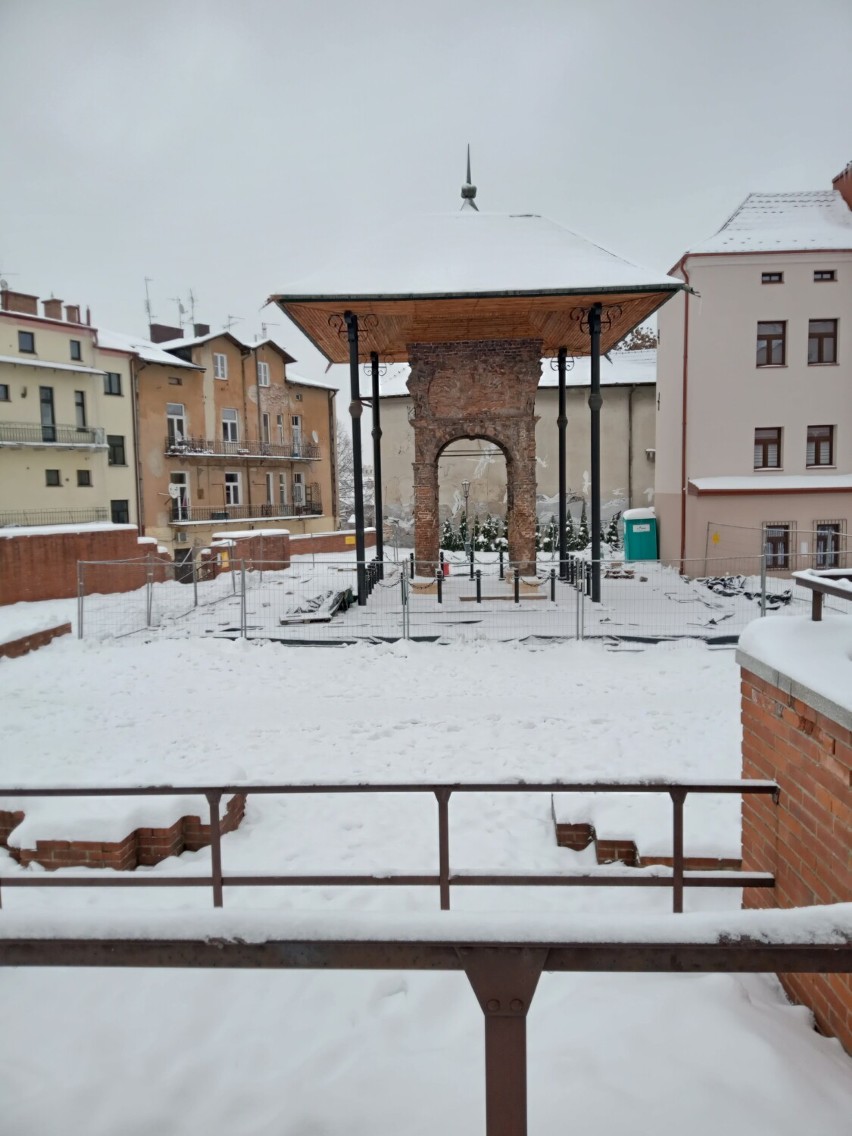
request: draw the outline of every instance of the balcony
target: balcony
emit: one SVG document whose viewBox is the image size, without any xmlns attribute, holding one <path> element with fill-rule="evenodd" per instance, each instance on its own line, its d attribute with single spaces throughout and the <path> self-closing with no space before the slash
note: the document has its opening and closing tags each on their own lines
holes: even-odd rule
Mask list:
<svg viewBox="0 0 852 1136">
<path fill-rule="evenodd" d="M 64 425 L 43 425 L 35 423 L 18 423 L 0 422 L 0 446 L 11 447 L 88 449 L 107 449 L 104 428 L 93 428 Z"/>
<path fill-rule="evenodd" d="M 222 523 L 235 521 L 278 520 L 322 515 L 322 505 L 318 496 L 311 494 L 305 504 L 275 504 L 265 503 L 249 505 L 231 505 L 216 507 L 201 507 L 193 505 L 185 506 L 173 501 L 170 520 L 171 525 L 186 523 Z"/>
<path fill-rule="evenodd" d="M 225 441 L 221 439 L 208 439 L 189 437 L 179 439 L 166 437 L 164 451 L 167 456 L 187 458 L 250 458 L 304 461 L 316 461 L 320 459 L 320 449 L 317 444 L 304 442 L 297 444 L 259 441 L 253 438 L 241 441 Z"/>
<path fill-rule="evenodd" d="M 110 513 L 108 508 L 95 508 L 86 509 L 74 509 L 26 510 L 0 512 L 0 528 L 4 527 L 68 525 L 76 525 L 95 522 L 110 522 Z"/>
</svg>

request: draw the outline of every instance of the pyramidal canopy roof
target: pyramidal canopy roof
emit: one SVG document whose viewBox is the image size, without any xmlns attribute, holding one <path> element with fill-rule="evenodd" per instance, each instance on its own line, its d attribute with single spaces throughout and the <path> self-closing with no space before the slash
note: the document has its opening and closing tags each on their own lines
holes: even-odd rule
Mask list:
<svg viewBox="0 0 852 1136">
<path fill-rule="evenodd" d="M 750 193 L 716 234 L 691 249 L 690 254 L 706 254 L 809 250 L 852 250 L 852 212 L 837 189 L 814 191 L 767 193 Z"/>
<path fill-rule="evenodd" d="M 387 362 L 407 359 L 407 343 L 494 339 L 541 339 L 545 356 L 554 354 L 564 345 L 574 356 L 589 353 L 589 337 L 575 311 L 597 301 L 610 306 L 611 322 L 603 321 L 602 350 L 607 351 L 684 285 L 682 281 L 633 264 L 542 216 L 493 214 L 464 210 L 457 213 L 421 216 L 392 226 L 342 263 L 312 274 L 271 298 L 333 363 L 348 361 L 348 341 L 338 319 L 346 309 L 358 313 L 359 317 L 360 354 L 365 358 L 374 350 Z"/>
</svg>

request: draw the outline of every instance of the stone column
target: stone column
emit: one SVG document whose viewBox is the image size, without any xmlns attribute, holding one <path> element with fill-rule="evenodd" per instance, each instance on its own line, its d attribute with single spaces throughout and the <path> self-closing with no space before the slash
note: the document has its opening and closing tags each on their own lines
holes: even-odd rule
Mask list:
<svg viewBox="0 0 852 1136">
<path fill-rule="evenodd" d="M 439 561 L 440 532 L 438 514 L 438 467 L 436 458 L 425 459 L 418 453 L 418 459 L 413 463 L 414 481 L 415 559 L 415 571 L 417 575 L 434 577 Z M 415 447 L 420 451 L 422 446 Z"/>
<path fill-rule="evenodd" d="M 516 457 L 507 464 L 507 523 L 510 560 L 518 565 L 522 574 L 532 576 L 536 571 L 535 531 L 536 527 L 536 465 L 534 457 Z"/>
</svg>

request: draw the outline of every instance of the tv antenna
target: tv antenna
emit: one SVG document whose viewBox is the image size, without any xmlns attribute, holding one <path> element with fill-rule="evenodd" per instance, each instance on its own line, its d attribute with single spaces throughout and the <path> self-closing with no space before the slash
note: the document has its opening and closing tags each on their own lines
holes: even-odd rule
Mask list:
<svg viewBox="0 0 852 1136">
<path fill-rule="evenodd" d="M 278 323 L 272 322 L 274 323 L 261 323 L 261 333 L 260 338 L 265 340 L 268 336 L 268 332 L 267 330 L 269 327 L 280 326 Z"/>
<path fill-rule="evenodd" d="M 239 322 L 245 318 L 228 314 L 226 318 L 225 324 L 226 330 L 230 331 L 232 325 L 236 322 Z"/>
<path fill-rule="evenodd" d="M 178 308 L 178 327 L 183 329 L 184 323 L 184 318 L 186 311 L 180 298 L 178 297 L 169 298 L 170 301 L 176 303 Z"/>
<path fill-rule="evenodd" d="M 191 325 L 195 326 L 196 302 L 196 298 L 191 287 L 188 292 L 188 297 Z"/>
<path fill-rule="evenodd" d="M 149 293 L 149 284 L 153 282 L 153 278 L 144 277 L 145 295 L 145 310 L 149 327 L 154 322 L 154 318 Z"/>
</svg>

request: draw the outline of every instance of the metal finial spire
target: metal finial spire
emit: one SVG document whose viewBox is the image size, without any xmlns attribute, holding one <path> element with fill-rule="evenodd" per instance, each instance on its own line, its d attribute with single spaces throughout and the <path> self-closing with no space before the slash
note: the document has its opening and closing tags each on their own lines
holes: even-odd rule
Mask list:
<svg viewBox="0 0 852 1136">
<path fill-rule="evenodd" d="M 468 143 L 467 150 L 467 172 L 466 181 L 461 190 L 462 204 L 461 209 L 470 208 L 478 212 L 478 207 L 475 202 L 477 187 L 471 183 L 470 150 L 470 146 Z"/>
</svg>

